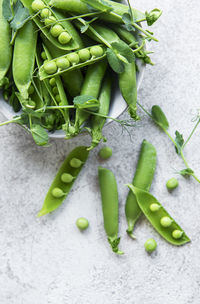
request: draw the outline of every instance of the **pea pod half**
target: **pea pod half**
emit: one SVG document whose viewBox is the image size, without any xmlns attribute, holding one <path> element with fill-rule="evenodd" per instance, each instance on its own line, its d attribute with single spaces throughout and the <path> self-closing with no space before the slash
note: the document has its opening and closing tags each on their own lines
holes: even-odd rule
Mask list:
<svg viewBox="0 0 200 304">
<path fill-rule="evenodd" d="M 82 50 L 83 53 L 83 50 L 89 54 L 89 56 L 84 58 L 84 61 L 81 61 L 80 52 L 81 51 L 72 52 L 64 56 L 59 57 L 48 62 L 49 65 L 54 65 L 55 69 L 56 70 L 48 69 L 48 65 L 43 64 L 39 70 L 39 75 L 41 80 L 52 77 L 74 70 L 93 64 L 101 60 L 106 57 L 106 48 L 102 45 L 96 45 L 83 49 Z M 68 66 L 58 67 L 57 64 L 58 60 L 62 60 L 61 59 L 67 60 L 68 62 Z"/>
<path fill-rule="evenodd" d="M 142 211 L 146 217 L 159 234 L 167 241 L 172 244 L 178 246 L 190 242 L 190 240 L 183 230 L 174 220 L 163 207 L 154 196 L 147 192 L 141 189 L 137 188 L 130 184 L 128 186 L 135 196 L 136 196 L 137 202 Z"/>
<path fill-rule="evenodd" d="M 7 72 L 11 63 L 12 55 L 12 48 L 10 44 L 11 36 L 11 31 L 8 23 L 5 19 L 2 13 L 2 6 L 3 0 L 0 0 L 0 82 Z"/>
<path fill-rule="evenodd" d="M 105 168 L 99 167 L 98 171 L 100 190 L 101 192 L 102 206 L 104 221 L 104 226 L 106 233 L 108 237 L 108 241 L 110 244 L 112 249 L 115 253 L 120 255 L 124 253 L 118 249 L 118 244 L 119 246 L 120 239 L 118 236 L 118 196 L 117 185 L 115 177 L 113 173 L 109 170 Z"/>
<path fill-rule="evenodd" d="M 152 144 L 145 140 L 143 140 L 141 147 L 139 159 L 137 165 L 136 172 L 134 177 L 132 183 L 135 187 L 148 191 L 149 191 L 154 175 L 154 174 L 156 167 L 156 150 L 154 146 Z M 134 226 L 141 214 L 142 213 L 137 201 L 135 194 L 130 190 L 126 199 L 125 212 L 128 225 L 128 227 L 127 232 L 130 237 L 135 238 L 133 234 Z"/>
<path fill-rule="evenodd" d="M 89 153 L 86 146 L 80 146 L 72 150 L 63 163 L 60 168 L 52 184 L 51 185 L 47 194 L 42 208 L 38 215 L 38 216 L 42 216 L 51 212 L 57 209 L 62 203 L 67 196 L 73 184 L 81 170 L 88 157 Z M 68 180 L 64 179 L 66 174 L 72 176 L 72 179 Z M 59 196 L 60 193 L 60 198 Z"/>
</svg>

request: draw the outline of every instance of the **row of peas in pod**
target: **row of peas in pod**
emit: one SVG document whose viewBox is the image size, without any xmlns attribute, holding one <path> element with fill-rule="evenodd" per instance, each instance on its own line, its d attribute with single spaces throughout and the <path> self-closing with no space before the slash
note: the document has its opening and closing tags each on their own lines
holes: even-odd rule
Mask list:
<svg viewBox="0 0 200 304">
<path fill-rule="evenodd" d="M 126 185 L 130 188 L 125 205 L 125 213 L 128 226 L 127 233 L 134 240 L 133 230 L 136 222 L 142 213 L 152 225 L 162 238 L 171 244 L 177 246 L 183 245 L 191 241 L 184 231 L 170 215 L 157 199 L 149 192 L 150 187 L 153 179 L 156 166 L 156 151 L 154 146 L 145 139 L 142 143 L 135 174 L 132 183 Z M 80 172 L 87 160 L 89 153 L 86 146 L 80 146 L 71 151 L 61 166 L 47 193 L 41 210 L 38 215 L 42 216 L 54 211 L 63 203 L 69 192 L 73 184 L 78 177 Z M 119 248 L 120 238 L 118 234 L 119 216 L 118 188 L 116 178 L 114 174 L 110 169 L 100 166 L 98 170 L 99 188 L 101 196 L 103 217 L 104 221 L 104 227 L 107 238 L 112 250 L 116 254 L 121 255 L 124 253 Z M 104 161 L 109 159 L 112 155 L 112 149 L 105 146 L 99 152 L 99 157 Z M 144 246 L 147 252 L 151 253 L 157 248 L 157 243 L 152 237 L 145 242 Z M 77 219 L 77 227 L 81 230 L 87 229 L 88 225 L 88 220 L 84 218 Z"/>
<path fill-rule="evenodd" d="M 105 139 L 102 133 L 103 127 L 109 115 L 111 103 L 115 103 L 113 91 L 117 89 L 113 82 L 118 83 L 122 96 L 127 104 L 130 116 L 134 120 L 138 120 L 137 109 L 137 78 L 138 64 L 152 64 L 149 54 L 145 47 L 146 39 L 158 41 L 150 32 L 141 27 L 141 22 L 150 27 L 159 17 L 162 13 L 157 9 L 147 13 L 143 13 L 134 8 L 130 8 L 127 4 L 116 3 L 112 1 L 90 0 L 57 1 L 47 0 L 18 0 L 14 1 L 0 0 L 0 21 L 1 25 L 0 40 L 0 86 L 4 99 L 17 114 L 12 115 L 14 119 L 0 123 L 1 127 L 11 122 L 25 126 L 32 136 L 37 145 L 47 145 L 50 133 L 60 129 L 67 140 L 83 132 L 87 132 L 91 135 L 92 141 L 89 149 L 92 149 Z M 124 20 L 124 14 L 130 14 L 135 19 L 131 21 L 129 27 Z M 110 118 L 123 125 L 133 126 L 134 124 Z"/>
</svg>

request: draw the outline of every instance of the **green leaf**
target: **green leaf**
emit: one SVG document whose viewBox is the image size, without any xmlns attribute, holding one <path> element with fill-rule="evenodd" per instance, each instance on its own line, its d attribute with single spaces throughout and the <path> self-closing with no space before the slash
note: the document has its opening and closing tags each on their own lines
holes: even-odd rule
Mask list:
<svg viewBox="0 0 200 304">
<path fill-rule="evenodd" d="M 29 12 L 27 8 L 23 7 L 22 3 L 18 0 L 15 6 L 14 11 L 14 17 L 10 24 L 10 25 L 14 32 L 15 32 L 21 28 L 26 22 L 30 17 Z"/>
<path fill-rule="evenodd" d="M 150 12 L 148 13 L 149 12 L 145 12 L 146 19 L 148 26 L 150 26 L 156 22 L 162 14 L 162 11 L 159 9 L 156 8 L 154 9 Z"/>
<path fill-rule="evenodd" d="M 122 15 L 122 19 L 124 23 L 127 30 L 130 31 L 135 31 L 135 28 L 132 24 L 132 22 L 134 22 L 137 20 L 132 20 L 131 14 L 129 13 L 125 13 Z"/>
<path fill-rule="evenodd" d="M 183 135 L 181 134 L 177 131 L 175 133 L 176 137 L 175 140 L 176 144 L 176 148 L 175 146 L 177 154 L 179 154 L 180 156 L 181 152 L 184 142 Z"/>
<path fill-rule="evenodd" d="M 108 12 L 113 10 L 112 6 L 108 4 L 108 3 L 103 0 L 80 0 L 83 2 L 87 4 L 95 9 L 99 11 L 103 11 Z"/>
<path fill-rule="evenodd" d="M 47 131 L 44 128 L 37 124 L 33 124 L 31 127 L 31 133 L 36 144 L 40 146 L 44 146 L 48 144 L 48 135 Z"/>
<path fill-rule="evenodd" d="M 161 106 L 154 105 L 151 110 L 152 117 L 155 123 L 160 126 L 163 130 L 167 130 L 169 127 L 169 123 L 167 119 L 167 118 L 164 113 L 160 107 Z"/>
<path fill-rule="evenodd" d="M 106 52 L 107 56 L 107 57 L 109 64 L 114 71 L 114 72 L 118 73 L 122 73 L 123 72 L 125 67 L 124 68 L 124 63 L 118 58 L 114 51 L 108 48 Z"/>
<path fill-rule="evenodd" d="M 92 111 L 96 112 L 99 108 L 99 100 L 98 100 L 92 96 L 86 95 L 82 95 L 80 96 L 76 96 L 73 101 L 74 105 L 79 109 L 90 109 L 90 111 Z"/>
<path fill-rule="evenodd" d="M 195 173 L 194 172 L 191 168 L 187 168 L 185 169 L 184 169 L 178 172 L 177 173 L 183 176 L 187 177 Z"/>
<path fill-rule="evenodd" d="M 10 2 L 9 0 L 3 0 L 2 7 L 2 13 L 5 19 L 9 22 L 13 19 L 13 15 Z"/>
<path fill-rule="evenodd" d="M 129 64 L 130 63 L 131 63 L 135 61 L 135 56 L 132 50 L 131 49 L 124 41 L 120 40 L 119 42 L 114 42 L 110 45 L 112 45 L 112 49 L 116 52 L 114 53 L 119 53 L 121 57 L 122 56 L 125 57 Z"/>
</svg>

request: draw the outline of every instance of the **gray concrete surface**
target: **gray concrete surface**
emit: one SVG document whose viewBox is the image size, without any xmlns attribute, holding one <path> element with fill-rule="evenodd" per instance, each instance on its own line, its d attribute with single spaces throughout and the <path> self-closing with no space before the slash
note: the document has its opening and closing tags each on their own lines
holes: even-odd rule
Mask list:
<svg viewBox="0 0 200 304">
<path fill-rule="evenodd" d="M 113 149 L 113 158 L 107 162 L 100 162 L 97 157 L 98 149 L 92 152 L 85 168 L 66 201 L 58 211 L 41 219 L 36 218 L 37 212 L 41 207 L 46 192 L 57 170 L 68 152 L 77 145 L 89 143 L 89 137 L 85 136 L 68 142 L 64 140 L 52 140 L 49 148 L 36 147 L 29 136 L 19 127 L 12 125 L 0 128 L 0 274 L 0 304 L 7 304 L 161 304 L 200 304 L 200 223 L 199 219 L 200 209 L 200 186 L 194 179 L 186 180 L 179 176 L 180 187 L 171 194 L 166 191 L 165 184 L 166 180 L 174 175 L 174 169 L 181 169 L 185 166 L 176 154 L 168 139 L 149 120 L 141 111 L 142 120 L 131 131 L 132 141 L 125 131 L 122 135 L 120 126 L 114 123 L 108 126 L 104 131 L 110 145 Z M 156 53 L 152 56 L 156 67 L 148 67 L 139 95 L 140 102 L 149 109 L 154 103 L 162 106 L 170 121 L 170 132 L 173 134 L 177 128 L 186 138 L 193 125 L 192 119 L 199 107 L 200 93 L 199 77 L 200 63 L 199 49 L 200 45 L 199 27 L 200 23 L 199 15 L 200 3 L 196 0 L 166 0 L 136 0 L 132 2 L 139 8 L 146 10 L 156 7 L 163 9 L 163 16 L 153 29 L 159 39 L 159 44 L 153 43 L 151 47 Z M 124 204 L 128 189 L 123 185 L 131 180 L 136 164 L 139 148 L 144 137 L 156 146 L 158 153 L 158 166 L 152 187 L 152 191 L 185 230 L 193 242 L 180 248 L 173 247 L 160 238 L 145 218 L 141 218 L 136 227 L 137 240 L 133 241 L 126 236 L 126 223 L 124 215 Z M 97 180 L 97 167 L 99 163 L 114 170 L 119 185 L 120 213 L 120 234 L 122 238 L 120 247 L 127 253 L 122 257 L 117 257 L 110 250 L 103 228 L 101 204 Z M 192 167 L 200 177 L 199 129 L 186 149 L 186 155 Z M 154 237 L 158 243 L 157 251 L 150 257 L 144 250 L 143 244 L 148 237 Z M 80 233 L 74 224 L 78 216 L 86 216 L 90 222 L 90 228 L 84 233 Z M 123 118 L 129 118 L 126 113 Z"/>
</svg>

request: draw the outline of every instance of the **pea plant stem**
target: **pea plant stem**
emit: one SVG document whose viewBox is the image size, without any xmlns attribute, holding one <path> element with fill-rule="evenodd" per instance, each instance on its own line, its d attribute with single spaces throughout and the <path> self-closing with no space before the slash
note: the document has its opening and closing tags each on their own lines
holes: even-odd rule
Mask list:
<svg viewBox="0 0 200 304">
<path fill-rule="evenodd" d="M 198 126 L 200 122 L 200 119 L 198 119 L 198 120 L 190 134 L 185 142 L 183 146 L 183 150 L 184 148 L 187 144 L 193 135 Z"/>
</svg>

